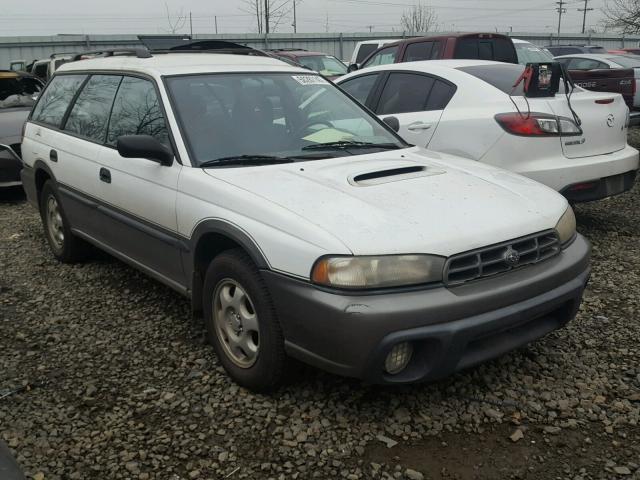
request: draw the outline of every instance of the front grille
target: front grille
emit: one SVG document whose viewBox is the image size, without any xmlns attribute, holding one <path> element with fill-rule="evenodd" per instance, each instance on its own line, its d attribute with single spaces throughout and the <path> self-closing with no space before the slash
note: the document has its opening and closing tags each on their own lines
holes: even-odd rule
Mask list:
<svg viewBox="0 0 640 480">
<path fill-rule="evenodd" d="M 555 230 L 548 230 L 539 233 L 494 245 L 455 255 L 449 258 L 445 264 L 444 281 L 447 286 L 458 285 L 478 279 L 485 278 L 546 260 L 558 254 L 561 249 L 560 241 Z"/>
</svg>

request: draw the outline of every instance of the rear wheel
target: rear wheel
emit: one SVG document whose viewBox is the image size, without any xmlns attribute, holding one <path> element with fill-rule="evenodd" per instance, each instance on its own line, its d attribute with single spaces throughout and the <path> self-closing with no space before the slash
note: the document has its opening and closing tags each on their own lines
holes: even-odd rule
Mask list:
<svg viewBox="0 0 640 480">
<path fill-rule="evenodd" d="M 231 250 L 222 253 L 211 262 L 206 274 L 203 292 L 203 307 L 209 340 L 228 375 L 237 383 L 254 391 L 269 391 L 280 385 L 284 379 L 287 360 L 284 350 L 283 336 L 269 292 L 257 268 L 245 252 L 241 250 Z"/>
<path fill-rule="evenodd" d="M 46 237 L 52 252 L 57 259 L 66 263 L 72 263 L 86 258 L 89 247 L 87 243 L 72 234 L 70 226 L 52 182 L 49 180 L 44 183 L 40 197 L 40 212 Z"/>
</svg>

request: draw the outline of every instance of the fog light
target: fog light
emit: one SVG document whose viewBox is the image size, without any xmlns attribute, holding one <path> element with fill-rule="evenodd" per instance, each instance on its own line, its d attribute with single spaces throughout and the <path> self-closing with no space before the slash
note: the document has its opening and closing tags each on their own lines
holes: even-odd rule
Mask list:
<svg viewBox="0 0 640 480">
<path fill-rule="evenodd" d="M 393 347 L 387 356 L 385 362 L 385 369 L 387 373 L 394 375 L 402 371 L 408 364 L 412 356 L 413 350 L 411 343 L 407 342 L 397 344 Z"/>
</svg>

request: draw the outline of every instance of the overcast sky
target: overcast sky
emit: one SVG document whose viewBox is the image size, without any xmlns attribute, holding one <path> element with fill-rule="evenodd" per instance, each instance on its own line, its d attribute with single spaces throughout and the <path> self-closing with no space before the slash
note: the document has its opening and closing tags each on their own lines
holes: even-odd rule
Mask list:
<svg viewBox="0 0 640 480">
<path fill-rule="evenodd" d="M 247 12 L 245 0 L 130 0 L 1 0 L 0 36 L 37 35 L 51 35 L 61 33 L 102 34 L 168 33 L 169 29 L 165 7 L 166 3 L 174 21 L 180 12 L 187 16 L 192 13 L 194 33 L 214 33 L 214 16 L 217 16 L 219 33 L 252 33 L 257 32 L 255 18 Z M 558 18 L 555 0 L 422 0 L 435 9 L 439 22 L 439 30 L 462 30 L 507 31 L 511 26 L 514 32 L 556 32 Z M 386 32 L 400 29 L 400 18 L 403 11 L 421 0 L 297 0 L 298 32 L 323 32 L 327 30 L 337 32 Z M 565 1 L 567 12 L 563 17 L 562 32 L 580 32 L 582 24 L 582 13 L 577 10 L 584 7 L 584 0 Z M 589 6 L 595 9 L 588 13 L 587 26 L 597 26 L 602 17 L 601 10 L 604 0 L 589 0 Z M 277 32 L 293 32 L 290 15 L 277 28 Z M 189 33 L 188 19 L 178 33 Z M 273 0 L 277 5 L 286 1 L 288 11 L 293 0 Z"/>
</svg>

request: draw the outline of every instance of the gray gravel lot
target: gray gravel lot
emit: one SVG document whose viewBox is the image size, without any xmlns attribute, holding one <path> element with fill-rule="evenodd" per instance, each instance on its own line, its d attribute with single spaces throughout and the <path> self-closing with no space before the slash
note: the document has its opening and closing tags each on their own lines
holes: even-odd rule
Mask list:
<svg viewBox="0 0 640 480">
<path fill-rule="evenodd" d="M 0 202 L 0 392 L 25 385 L 26 389 L 0 400 L 0 438 L 8 444 L 29 478 L 41 479 L 268 479 L 404 478 L 463 479 L 515 478 L 542 479 L 640 478 L 640 199 L 640 190 L 602 202 L 576 207 L 580 231 L 593 242 L 593 273 L 581 312 L 569 326 L 526 348 L 436 384 L 389 388 L 373 387 L 308 369 L 289 386 L 271 396 L 254 395 L 232 384 L 225 375 L 210 347 L 204 343 L 204 327 L 192 320 L 186 299 L 104 254 L 91 262 L 73 266 L 57 264 L 48 251 L 37 214 L 18 193 L 3 193 Z"/>
</svg>

